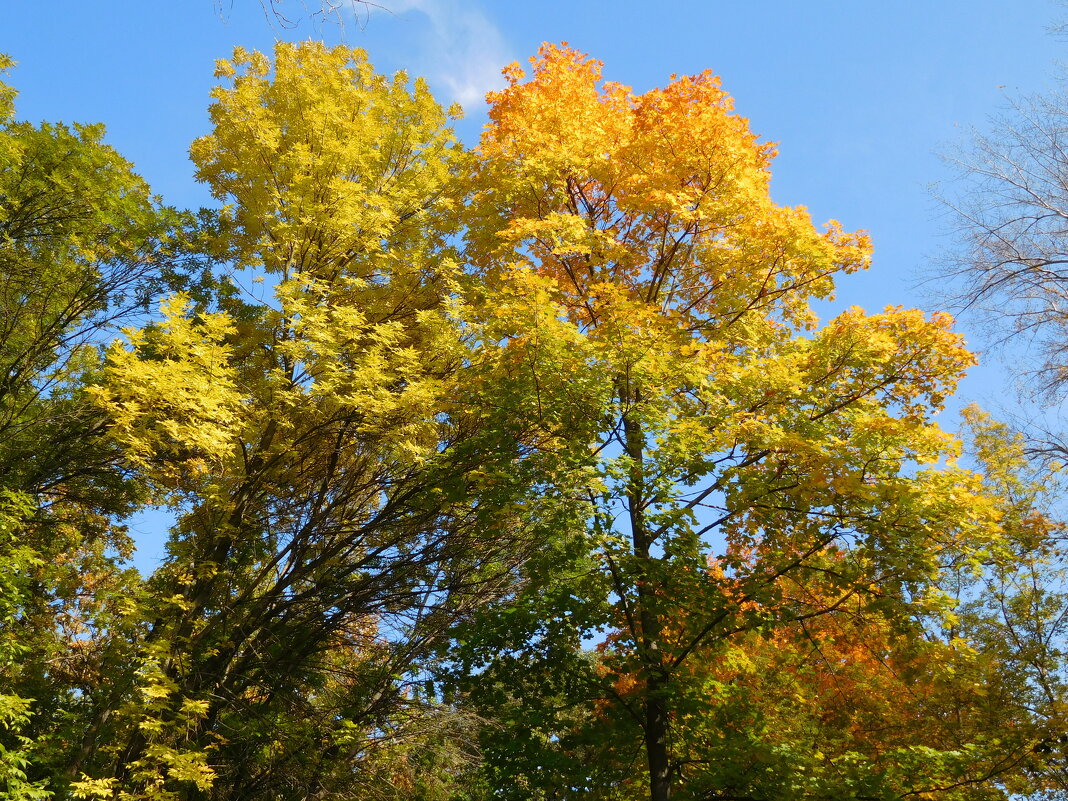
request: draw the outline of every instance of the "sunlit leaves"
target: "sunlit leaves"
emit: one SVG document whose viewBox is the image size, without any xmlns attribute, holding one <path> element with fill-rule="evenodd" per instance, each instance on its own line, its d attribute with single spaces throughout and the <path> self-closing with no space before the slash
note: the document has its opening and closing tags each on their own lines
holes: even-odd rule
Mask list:
<svg viewBox="0 0 1068 801">
<path fill-rule="evenodd" d="M 678 78 L 643 94 L 601 79 L 601 64 L 565 46 L 543 46 L 529 75 L 511 65 L 477 150 L 462 152 L 423 82 L 376 74 L 361 50 L 279 43 L 272 57 L 240 49 L 218 65 L 210 132 L 191 147 L 197 174 L 218 201 L 181 240 L 198 271 L 158 270 L 166 219 L 94 128 L 28 127 L 6 122 L 7 95 L 0 96 L 11 187 L 41 187 L 81 211 L 77 220 L 33 216 L 32 196 L 0 210 L 0 258 L 8 260 L 0 300 L 49 321 L 40 331 L 15 315 L 1 339 L 0 430 L 28 431 L 62 460 L 0 458 L 0 478 L 38 492 L 6 494 L 0 524 L 0 666 L 35 691 L 0 695 L 2 774 L 32 796 L 19 731 L 38 725 L 41 770 L 76 797 L 130 801 L 281 797 L 594 799 L 739 798 L 979 798 L 1056 785 L 1053 728 L 1062 720 L 1060 591 L 1050 583 L 1057 526 L 1036 507 L 1043 479 L 1024 479 L 1019 444 L 979 413 L 969 412 L 982 473 L 957 464 L 962 448 L 934 419 L 973 360 L 946 314 L 848 308 L 821 325 L 812 301 L 832 299 L 836 278 L 869 265 L 869 239 L 772 201 L 769 189 L 774 146 L 760 141 L 712 73 Z M 128 509 L 138 486 L 175 512 L 165 564 L 144 584 L 115 565 L 127 543 L 107 515 Z M 118 301 L 144 302 L 165 275 L 184 288 L 105 350 L 84 346 Z M 61 437 L 33 414 L 74 408 Z M 8 636 L 32 619 L 33 638 Z M 86 440 L 107 458 L 82 458 Z"/>
<path fill-rule="evenodd" d="M 194 142 L 191 152 L 199 176 L 219 199 L 232 203 L 223 217 L 234 232 L 219 246 L 243 264 L 263 267 L 272 272 L 306 270 L 326 279 L 344 271 L 367 279 L 413 242 L 408 234 L 423 230 L 419 223 L 445 191 L 449 154 L 454 148 L 451 132 L 443 126 L 446 118 L 421 79 L 410 85 L 405 73 L 387 78 L 375 72 L 362 51 L 310 43 L 277 45 L 273 63 L 261 54 L 237 49 L 232 61 L 220 61 L 217 74 L 233 85 L 214 89 L 211 110 L 214 132 Z M 373 255 L 379 260 L 374 267 L 366 261 Z"/>
<path fill-rule="evenodd" d="M 236 385 L 234 371 L 229 363 L 230 351 L 224 339 L 235 330 L 223 314 L 206 314 L 195 320 L 187 316 L 188 300 L 178 294 L 161 305 L 162 323 L 146 330 L 127 329 L 128 346 L 118 343 L 109 350 L 105 385 L 91 388 L 94 396 L 113 421 L 112 435 L 123 445 L 127 458 L 160 482 L 172 486 L 184 472 L 203 473 L 220 464 L 234 448 L 241 421 L 241 395 Z"/>
</svg>

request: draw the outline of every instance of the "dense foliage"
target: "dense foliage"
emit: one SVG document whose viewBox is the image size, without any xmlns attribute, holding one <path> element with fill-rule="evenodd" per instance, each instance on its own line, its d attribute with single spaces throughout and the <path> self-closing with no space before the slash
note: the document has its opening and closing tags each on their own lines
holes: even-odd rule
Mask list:
<svg viewBox="0 0 1068 801">
<path fill-rule="evenodd" d="M 758 142 L 712 74 L 684 77 L 643 95 L 601 79 L 600 64 L 566 47 L 544 46 L 528 75 L 511 65 L 478 148 L 461 148 L 423 82 L 377 74 L 360 51 L 305 43 L 220 61 L 208 135 L 192 143 L 191 160 L 219 205 L 195 215 L 166 208 L 92 127 L 16 123 L 10 90 L 0 98 L 0 781 L 10 799 L 609 799 L 996 798 L 1061 791 L 1065 722 L 1060 528 L 1045 512 L 1048 476 L 1030 473 L 1017 438 L 977 410 L 967 413 L 975 471 L 956 464 L 962 445 L 933 420 L 973 359 L 945 314 L 849 308 L 821 326 L 810 304 L 832 299 L 835 276 L 868 267 L 869 240 L 770 200 L 771 146 Z M 124 518 L 152 505 L 173 516 L 165 561 L 150 577 L 129 568 Z"/>
</svg>

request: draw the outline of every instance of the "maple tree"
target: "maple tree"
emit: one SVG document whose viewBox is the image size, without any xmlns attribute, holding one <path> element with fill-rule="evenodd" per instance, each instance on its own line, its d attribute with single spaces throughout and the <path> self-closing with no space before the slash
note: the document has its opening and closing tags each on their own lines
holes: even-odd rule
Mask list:
<svg viewBox="0 0 1068 801">
<path fill-rule="evenodd" d="M 821 619 L 870 614 L 912 641 L 953 605 L 939 579 L 951 566 L 994 558 L 1001 546 L 1000 513 L 975 474 L 954 466 L 932 466 L 955 455 L 957 446 L 932 419 L 973 359 L 946 317 L 893 307 L 873 315 L 853 307 L 820 327 L 809 303 L 832 295 L 834 276 L 867 267 L 868 241 L 831 223 L 817 232 L 804 209 L 777 207 L 767 193 L 772 146 L 758 142 L 711 74 L 674 78 L 668 86 L 641 95 L 601 79 L 599 63 L 567 48 L 545 46 L 527 77 L 517 65 L 505 71 L 510 86 L 491 96 L 490 121 L 478 149 L 467 254 L 492 292 L 507 297 L 510 344 L 535 405 L 523 409 L 549 427 L 559 426 L 559 408 L 581 407 L 586 422 L 567 421 L 562 432 L 586 470 L 585 481 L 567 488 L 581 520 L 572 570 L 550 561 L 519 609 L 492 609 L 467 664 L 490 664 L 471 686 L 488 685 L 488 707 L 507 701 L 535 721 L 521 756 L 504 744 L 502 773 L 522 773 L 548 797 L 570 797 L 566 786 L 600 797 L 632 797 L 636 769 L 644 771 L 648 798 L 663 801 L 678 787 L 690 797 L 789 797 L 924 792 L 990 782 L 998 743 L 979 736 L 962 758 L 959 743 L 909 741 L 897 751 L 900 772 L 881 769 L 880 759 L 856 749 L 836 755 L 747 720 L 726 689 L 708 685 L 701 665 L 711 665 L 713 677 L 739 660 L 739 640 L 772 650 L 786 631 L 817 632 Z M 756 789 L 734 772 L 754 758 L 765 763 Z M 609 637 L 597 658 L 582 657 L 580 643 L 600 633 Z M 596 777 L 607 749 L 622 768 L 613 778 Z M 601 718 L 614 721 L 601 744 L 588 728 Z M 584 702 L 589 712 L 575 732 L 568 720 Z"/>
</svg>

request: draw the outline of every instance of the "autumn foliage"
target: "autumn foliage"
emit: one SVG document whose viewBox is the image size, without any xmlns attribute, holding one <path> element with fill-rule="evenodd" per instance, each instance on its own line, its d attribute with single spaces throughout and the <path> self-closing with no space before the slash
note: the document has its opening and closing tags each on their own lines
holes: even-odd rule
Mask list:
<svg viewBox="0 0 1068 801">
<path fill-rule="evenodd" d="M 308 42 L 218 62 L 209 133 L 192 144 L 191 160 L 219 205 L 196 215 L 163 208 L 93 129 L 35 128 L 4 118 L 0 133 L 0 310 L 0 541 L 0 779 L 12 799 L 612 799 L 1007 798 L 1061 787 L 1064 708 L 1059 651 L 1059 527 L 1043 509 L 1046 478 L 1031 476 L 1013 435 L 975 409 L 967 413 L 976 470 L 960 466 L 961 443 L 934 419 L 974 359 L 946 313 L 849 308 L 821 323 L 812 304 L 832 301 L 836 278 L 870 266 L 869 237 L 771 200 L 772 147 L 755 135 L 712 73 L 677 78 L 644 94 L 602 79 L 600 63 L 565 45 L 543 47 L 527 71 L 509 65 L 478 146 L 462 148 L 424 82 L 376 74 L 363 52 Z M 166 560 L 147 578 L 127 568 L 122 519 L 151 506 L 172 517 Z M 84 206 L 80 224 L 30 213 L 41 191 Z"/>
</svg>

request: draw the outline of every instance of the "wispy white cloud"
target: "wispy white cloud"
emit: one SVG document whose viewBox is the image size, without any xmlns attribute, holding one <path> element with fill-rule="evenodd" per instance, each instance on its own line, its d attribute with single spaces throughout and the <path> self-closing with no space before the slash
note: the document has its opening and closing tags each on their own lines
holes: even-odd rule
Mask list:
<svg viewBox="0 0 1068 801">
<path fill-rule="evenodd" d="M 417 70 L 450 95 L 449 100 L 474 111 L 483 102 L 486 92 L 501 88 L 504 84 L 500 69 L 514 59 L 502 33 L 485 12 L 470 0 L 383 0 L 383 6 L 397 17 L 421 18 L 420 50 L 411 61 Z"/>
</svg>

